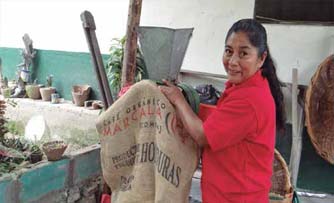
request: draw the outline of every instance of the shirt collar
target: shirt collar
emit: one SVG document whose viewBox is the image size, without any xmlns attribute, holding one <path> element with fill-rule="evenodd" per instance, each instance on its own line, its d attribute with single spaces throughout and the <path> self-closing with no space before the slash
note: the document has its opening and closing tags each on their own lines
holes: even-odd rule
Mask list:
<svg viewBox="0 0 334 203">
<path fill-rule="evenodd" d="M 256 86 L 260 86 L 265 82 L 265 78 L 261 75 L 262 71 L 260 70 L 259 69 L 256 73 L 245 81 L 240 84 L 236 85 L 233 84 L 229 81 L 228 80 L 225 84 L 225 91 L 230 92 L 235 89 L 238 89 L 243 87 Z"/>
</svg>

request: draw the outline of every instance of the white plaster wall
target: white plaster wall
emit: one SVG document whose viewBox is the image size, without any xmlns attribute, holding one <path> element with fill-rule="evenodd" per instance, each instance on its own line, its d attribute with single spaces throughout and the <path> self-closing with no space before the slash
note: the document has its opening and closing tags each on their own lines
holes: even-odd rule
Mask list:
<svg viewBox="0 0 334 203">
<path fill-rule="evenodd" d="M 0 16 L 2 23 L 0 33 L 0 47 L 15 47 L 19 48 L 24 46 L 22 39 L 23 34 L 27 32 L 34 42 L 34 47 L 38 49 L 71 51 L 88 52 L 88 48 L 82 26 L 80 15 L 84 10 L 88 10 L 93 14 L 97 28 L 96 33 L 102 53 L 108 53 L 111 38 L 122 37 L 125 33 L 128 11 L 128 2 L 125 0 L 27 0 L 0 0 L 1 11 Z"/>
<path fill-rule="evenodd" d="M 80 13 L 85 10 L 91 11 L 94 16 L 97 27 L 96 32 L 102 53 L 108 53 L 111 38 L 124 36 L 125 32 L 128 10 L 129 0 L 60 0 L 56 1 L 46 0 L 0 0 L 0 47 L 23 47 L 22 37 L 24 33 L 28 33 L 34 41 L 34 46 L 39 49 L 44 49 L 87 52 L 88 50 L 81 24 Z M 221 61 L 225 35 L 232 23 L 241 18 L 249 18 L 253 16 L 254 0 L 181 0 L 143 0 L 143 4 L 141 20 L 141 25 L 163 26 L 175 28 L 194 27 L 195 29 L 185 57 L 182 69 L 213 73 L 225 74 Z M 307 85 L 316 68 L 329 54 L 334 52 L 334 27 L 316 25 L 274 25 L 264 24 L 268 32 L 269 44 L 273 57 L 276 61 L 279 75 L 284 82 L 291 82 L 292 68 L 299 68 L 299 83 Z"/>
</svg>

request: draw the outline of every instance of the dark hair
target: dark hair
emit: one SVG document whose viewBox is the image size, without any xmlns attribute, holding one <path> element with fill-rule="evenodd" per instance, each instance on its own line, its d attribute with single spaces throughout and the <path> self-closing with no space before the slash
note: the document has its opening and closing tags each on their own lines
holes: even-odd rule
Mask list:
<svg viewBox="0 0 334 203">
<path fill-rule="evenodd" d="M 276 110 L 276 124 L 279 130 L 285 130 L 285 112 L 283 92 L 282 93 L 281 87 L 283 85 L 279 80 L 276 73 L 276 69 L 273 61 L 270 54 L 269 49 L 267 42 L 267 36 L 265 28 L 258 22 L 253 19 L 242 19 L 233 24 L 229 30 L 226 37 L 225 44 L 227 40 L 232 33 L 242 32 L 246 33 L 251 44 L 258 49 L 258 56 L 261 57 L 267 51 L 267 56 L 261 68 L 262 70 L 262 76 L 268 80 L 271 92 L 275 102 Z"/>
</svg>

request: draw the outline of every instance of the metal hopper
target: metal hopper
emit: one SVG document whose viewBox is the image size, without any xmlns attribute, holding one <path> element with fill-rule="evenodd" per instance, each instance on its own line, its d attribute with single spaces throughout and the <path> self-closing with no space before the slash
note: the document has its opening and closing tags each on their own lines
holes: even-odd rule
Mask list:
<svg viewBox="0 0 334 203">
<path fill-rule="evenodd" d="M 149 27 L 141 26 L 138 31 L 139 41 L 140 47 L 142 51 L 146 66 L 147 70 L 148 79 L 155 80 L 168 79 L 169 81 L 176 82 L 185 54 L 187 47 L 194 28 L 179 29 L 175 29 L 160 27 Z"/>
</svg>

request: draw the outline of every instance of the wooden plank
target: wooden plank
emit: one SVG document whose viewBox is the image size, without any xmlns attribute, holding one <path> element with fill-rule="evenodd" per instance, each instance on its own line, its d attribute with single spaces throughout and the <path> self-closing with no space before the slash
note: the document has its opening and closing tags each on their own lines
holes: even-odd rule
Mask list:
<svg viewBox="0 0 334 203">
<path fill-rule="evenodd" d="M 104 104 L 104 108 L 106 109 L 113 104 L 113 100 L 110 89 L 109 84 L 105 71 L 101 53 L 100 50 L 95 32 L 96 28 L 96 27 L 93 15 L 88 11 L 85 11 L 81 13 L 81 18 L 84 31 L 92 60 L 92 61 L 96 74 L 99 85 L 100 90 Z"/>
<path fill-rule="evenodd" d="M 127 28 L 126 37 L 126 41 L 124 49 L 124 56 L 123 60 L 121 85 L 122 87 L 130 85 L 134 83 L 135 74 L 136 68 L 136 64 L 137 42 L 137 31 L 140 21 L 141 10 L 142 4 L 142 0 L 130 0 L 129 11 L 128 15 Z"/>
</svg>

